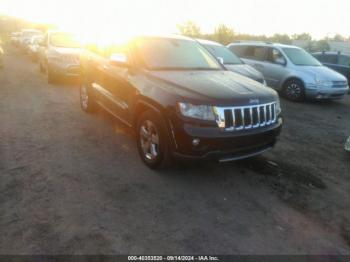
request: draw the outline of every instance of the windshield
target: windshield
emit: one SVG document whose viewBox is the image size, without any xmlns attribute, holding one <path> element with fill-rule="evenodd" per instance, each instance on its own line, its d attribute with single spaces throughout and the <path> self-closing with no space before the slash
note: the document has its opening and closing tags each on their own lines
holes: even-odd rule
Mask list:
<svg viewBox="0 0 350 262">
<path fill-rule="evenodd" d="M 223 46 L 216 45 L 212 45 L 208 44 L 210 45 L 204 45 L 207 50 L 213 54 L 216 58 L 221 57 L 226 65 L 233 64 L 243 64 L 239 57 L 238 57 L 231 51 L 227 48 Z"/>
<path fill-rule="evenodd" d="M 295 48 L 283 48 L 283 50 L 288 57 L 295 65 L 304 66 L 322 66 L 322 64 L 316 59 L 311 55 L 305 51 L 301 49 Z"/>
<path fill-rule="evenodd" d="M 74 35 L 67 33 L 55 33 L 51 35 L 50 40 L 50 44 L 56 47 L 73 48 L 79 48 L 80 46 L 80 42 L 76 39 Z"/>
<path fill-rule="evenodd" d="M 136 43 L 137 50 L 146 67 L 151 70 L 222 70 L 222 68 L 218 61 L 203 47 L 195 41 L 185 40 L 180 39 L 166 38 L 145 37 L 138 40 Z"/>
</svg>

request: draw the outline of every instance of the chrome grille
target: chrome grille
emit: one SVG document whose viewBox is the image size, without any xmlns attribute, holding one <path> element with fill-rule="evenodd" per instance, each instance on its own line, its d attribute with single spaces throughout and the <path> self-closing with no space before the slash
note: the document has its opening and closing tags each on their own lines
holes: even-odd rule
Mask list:
<svg viewBox="0 0 350 262">
<path fill-rule="evenodd" d="M 275 123 L 277 119 L 276 110 L 276 102 L 272 103 L 257 105 L 248 106 L 230 107 L 214 107 L 215 114 L 218 127 L 226 131 L 235 131 L 253 129 L 266 126 L 271 125 Z"/>
<path fill-rule="evenodd" d="M 347 81 L 332 81 L 332 87 L 335 88 L 346 88 L 348 85 Z"/>
</svg>

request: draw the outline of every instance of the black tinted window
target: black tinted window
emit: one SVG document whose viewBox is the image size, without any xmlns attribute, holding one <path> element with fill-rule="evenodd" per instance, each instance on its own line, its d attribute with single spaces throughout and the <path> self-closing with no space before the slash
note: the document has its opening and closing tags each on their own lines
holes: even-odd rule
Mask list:
<svg viewBox="0 0 350 262">
<path fill-rule="evenodd" d="M 255 46 L 248 46 L 245 51 L 242 57 L 249 59 L 258 60 L 258 61 L 262 61 L 266 60 L 267 56 L 267 50 L 269 50 L 265 47 Z"/>
<path fill-rule="evenodd" d="M 329 54 L 324 54 L 320 56 L 319 61 L 323 62 L 321 63 L 337 64 L 337 55 Z"/>
<path fill-rule="evenodd" d="M 350 56 L 340 55 L 339 58 L 338 64 L 345 66 L 346 66 L 350 67 Z"/>
<path fill-rule="evenodd" d="M 244 55 L 246 48 L 245 46 L 230 46 L 229 49 L 234 53 L 240 57 L 242 57 Z"/>
</svg>

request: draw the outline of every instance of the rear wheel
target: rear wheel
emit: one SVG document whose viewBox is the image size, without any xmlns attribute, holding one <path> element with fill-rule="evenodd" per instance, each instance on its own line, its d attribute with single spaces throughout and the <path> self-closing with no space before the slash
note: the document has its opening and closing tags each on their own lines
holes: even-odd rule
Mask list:
<svg viewBox="0 0 350 262">
<path fill-rule="evenodd" d="M 283 95 L 289 100 L 297 102 L 304 100 L 305 96 L 305 90 L 303 84 L 300 80 L 296 79 L 291 79 L 286 82 L 283 88 Z"/>
<path fill-rule="evenodd" d="M 167 133 L 165 124 L 162 117 L 160 117 L 152 111 L 147 111 L 142 114 L 138 120 L 137 129 L 137 145 L 140 156 L 143 161 L 146 165 L 152 169 L 158 169 L 164 167 L 168 165 L 170 161 L 169 145 L 168 143 L 169 141 Z"/>
</svg>

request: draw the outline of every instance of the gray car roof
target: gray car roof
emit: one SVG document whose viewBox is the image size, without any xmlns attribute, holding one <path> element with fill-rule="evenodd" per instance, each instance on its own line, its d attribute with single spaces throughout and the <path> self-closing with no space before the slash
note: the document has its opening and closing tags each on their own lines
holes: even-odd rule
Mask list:
<svg viewBox="0 0 350 262">
<path fill-rule="evenodd" d="M 275 43 L 259 42 L 254 42 L 250 41 L 246 42 L 242 41 L 243 42 L 236 42 L 229 44 L 229 46 L 233 45 L 238 46 L 256 46 L 273 47 L 287 48 L 291 48 L 302 49 L 296 46 L 283 44 L 279 43 Z"/>
</svg>

